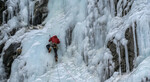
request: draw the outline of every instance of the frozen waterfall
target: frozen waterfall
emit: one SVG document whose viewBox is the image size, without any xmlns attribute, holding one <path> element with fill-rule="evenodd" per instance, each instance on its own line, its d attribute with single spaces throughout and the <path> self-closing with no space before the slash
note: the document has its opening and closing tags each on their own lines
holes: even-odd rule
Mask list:
<svg viewBox="0 0 150 82">
<path fill-rule="evenodd" d="M 150 7 L 150 0 L 44 0 L 46 1 L 38 0 L 0 0 L 5 3 L 5 10 L 1 14 L 3 19 L 0 28 L 0 81 L 15 82 L 106 82 L 142 82 L 140 81 L 146 82 L 150 80 L 150 75 L 147 73 L 150 72 L 150 65 L 149 67 L 150 59 L 150 45 L 150 20 L 148 19 L 150 15 L 149 9 Z M 7 51 L 13 43 L 19 43 L 21 44 L 19 48 L 22 48 L 22 52 L 12 63 L 9 68 L 9 66 L 5 65 L 6 57 L 9 57 Z M 58 44 L 58 60 L 57 64 L 54 60 L 54 52 L 48 53 L 46 46 L 49 42 L 48 43 L 49 38 L 54 35 L 57 35 L 60 40 L 60 44 Z M 9 75 L 8 70 L 11 71 Z"/>
</svg>

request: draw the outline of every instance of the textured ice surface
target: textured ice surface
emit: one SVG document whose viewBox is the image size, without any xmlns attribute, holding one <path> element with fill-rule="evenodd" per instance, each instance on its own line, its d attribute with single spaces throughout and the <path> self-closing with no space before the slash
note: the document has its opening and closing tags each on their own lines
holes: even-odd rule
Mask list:
<svg viewBox="0 0 150 82">
<path fill-rule="evenodd" d="M 5 44 L 4 50 L 9 47 L 10 44 L 16 41 L 21 41 L 23 49 L 21 55 L 13 62 L 11 70 L 11 74 L 8 82 L 23 82 L 57 82 L 60 80 L 64 82 L 71 82 L 76 80 L 76 82 L 102 82 L 107 79 L 107 82 L 117 81 L 124 82 L 140 82 L 144 78 L 150 78 L 148 72 L 150 72 L 149 63 L 150 45 L 150 39 L 149 35 L 150 31 L 149 26 L 150 19 L 149 21 L 150 13 L 149 9 L 150 7 L 150 0 L 133 0 L 129 3 L 128 0 L 118 0 L 117 7 L 114 3 L 115 0 L 108 1 L 110 0 L 49 0 L 48 7 L 49 12 L 47 17 L 43 24 L 45 24 L 44 29 L 38 30 L 28 30 L 24 28 L 20 29 L 15 35 L 11 37 L 8 35 L 9 31 L 15 28 L 27 26 L 29 23 L 29 18 L 33 19 L 33 7 L 35 2 L 31 0 L 7 0 L 8 14 L 8 24 L 3 24 L 0 28 L 4 37 L 0 36 L 1 39 L 0 44 L 6 41 L 6 46 Z M 112 56 L 110 50 L 106 48 L 107 42 L 114 38 L 113 42 L 117 45 L 117 52 L 120 56 L 120 52 L 119 45 L 123 45 L 125 47 L 127 70 L 127 74 L 120 75 L 121 70 L 118 72 L 114 72 L 114 64 L 112 60 Z M 136 68 L 131 72 L 129 72 L 128 54 L 127 47 L 127 42 L 128 42 L 125 38 L 125 30 L 131 26 L 134 29 L 136 25 L 136 29 L 137 30 L 133 31 L 134 43 L 135 48 L 137 42 L 139 49 L 139 56 L 135 60 Z M 48 53 L 45 46 L 48 44 L 48 40 L 52 35 L 57 35 L 60 40 L 59 49 L 58 48 L 59 62 L 56 64 L 54 61 L 54 52 Z M 123 16 L 123 7 L 127 6 L 125 10 L 128 10 L 133 1 L 134 1 L 130 11 L 127 15 Z M 0 74 L 4 73 L 2 63 L 0 63 Z M 6 16 L 6 10 L 3 14 L 3 18 L 7 17 Z M 137 41 L 135 41 L 135 31 L 137 34 Z M 67 42 L 68 39 L 72 41 L 69 45 Z M 136 48 L 134 50 L 136 56 L 137 56 L 137 52 Z M 108 79 L 109 76 L 113 74 L 113 76 Z M 6 19 L 2 21 L 5 23 Z M 115 5 L 117 9 L 115 11 Z M 17 11 L 19 13 L 13 13 Z M 118 60 L 121 61 L 120 57 Z M 0 62 L 3 60 L 1 58 Z M 69 31 L 69 33 L 66 32 Z"/>
</svg>

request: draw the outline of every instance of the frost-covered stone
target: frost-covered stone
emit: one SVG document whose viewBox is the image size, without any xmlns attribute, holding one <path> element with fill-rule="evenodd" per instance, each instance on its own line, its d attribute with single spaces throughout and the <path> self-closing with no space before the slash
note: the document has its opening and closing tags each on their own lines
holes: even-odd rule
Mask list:
<svg viewBox="0 0 150 82">
<path fill-rule="evenodd" d="M 2 24 L 3 20 L 3 11 L 7 8 L 5 6 L 5 2 L 1 0 L 0 1 L 0 26 Z"/>
<path fill-rule="evenodd" d="M 125 58 L 126 60 L 125 55 L 125 49 L 123 45 L 119 45 L 121 58 L 121 62 L 119 64 L 119 53 L 118 55 L 116 44 L 111 41 L 109 41 L 107 45 L 107 46 L 110 50 L 111 51 L 113 56 L 113 60 L 115 63 L 115 71 L 119 71 L 120 65 L 121 67 L 121 72 L 124 73 L 127 71 L 126 68 L 126 62 Z M 130 71 L 132 71 L 135 66 L 134 67 L 135 58 L 134 47 L 133 32 L 132 27 L 131 27 L 127 29 L 125 35 L 125 37 L 128 41 L 127 46 L 128 48 L 129 62 Z"/>
<path fill-rule="evenodd" d="M 37 25 L 42 23 L 47 16 L 48 14 L 47 3 L 48 5 L 48 0 L 40 0 L 35 3 L 34 12 L 33 25 Z"/>
<path fill-rule="evenodd" d="M 5 42 L 0 45 L 0 54 L 2 53 L 2 50 L 5 44 Z M 1 55 L 0 55 L 1 56 Z"/>
<path fill-rule="evenodd" d="M 149 13 L 148 9 L 150 8 L 148 0 L 49 0 L 48 5 L 46 10 L 47 0 L 7 0 L 7 10 L 3 14 L 4 22 L 3 20 L 4 25 L 0 28 L 2 32 L 0 43 L 6 42 L 2 52 L 2 56 L 5 50 L 14 42 L 21 42 L 23 47 L 23 51 L 21 56 L 14 61 L 11 68 L 11 75 L 7 82 L 35 82 L 39 81 L 44 82 L 50 81 L 55 82 L 59 82 L 59 76 L 62 82 L 69 81 L 74 81 L 74 79 L 80 82 L 88 80 L 90 82 L 103 82 L 110 78 L 111 82 L 115 79 L 122 78 L 121 82 L 125 81 L 132 82 L 132 81 L 139 82 L 143 79 L 145 82 L 145 77 L 149 79 L 150 78 L 148 74 L 149 70 L 149 56 L 150 50 L 149 46 L 150 42 L 149 33 L 149 17 Z M 59 61 L 57 65 L 53 60 L 54 56 L 53 52 L 48 54 L 45 46 L 48 42 L 48 40 L 52 35 L 57 35 L 61 42 L 58 46 L 59 46 L 58 52 L 59 56 L 58 59 Z M 34 20 L 37 20 L 36 24 L 43 22 L 44 27 L 36 26 L 30 26 Z M 15 33 L 10 34 L 14 27 L 20 29 L 24 27 L 27 29 L 17 32 L 13 35 Z M 5 74 L 3 70 L 3 66 L 0 61 L 0 75 Z M 120 75 L 121 71 L 126 72 L 127 76 L 125 75 Z M 65 67 L 72 74 L 70 75 L 65 71 Z M 47 19 L 41 19 L 43 14 L 46 18 Z M 48 8 L 48 13 L 47 18 L 46 16 L 47 10 Z M 131 31 L 132 30 L 128 29 L 129 28 L 136 29 Z M 110 49 L 106 48 L 109 44 Z M 88 76 L 90 72 L 92 76 Z M 135 69 L 132 71 L 134 65 Z M 58 75 L 57 71 L 60 72 Z M 94 79 L 89 79 L 94 77 Z M 118 71 L 117 73 L 114 71 Z M 88 79 L 84 79 L 88 77 Z M 73 80 L 72 75 L 74 78 Z M 65 63 L 68 62 L 68 64 Z"/>
<path fill-rule="evenodd" d="M 3 56 L 3 62 L 5 70 L 6 74 L 7 72 L 7 77 L 9 78 L 11 71 L 11 66 L 14 60 L 19 54 L 17 54 L 17 48 L 19 48 L 21 44 L 22 43 L 13 43 L 5 50 L 5 54 Z"/>
</svg>

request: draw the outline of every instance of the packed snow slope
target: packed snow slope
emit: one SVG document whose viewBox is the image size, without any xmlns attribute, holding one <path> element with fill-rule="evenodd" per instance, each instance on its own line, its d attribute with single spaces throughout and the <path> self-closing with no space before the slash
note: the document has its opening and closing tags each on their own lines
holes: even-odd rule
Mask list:
<svg viewBox="0 0 150 82">
<path fill-rule="evenodd" d="M 30 18 L 33 21 L 34 14 L 33 14 L 35 2 L 38 1 L 40 2 L 42 0 L 7 0 L 7 5 L 8 21 L 6 24 L 6 20 L 3 20 L 3 25 L 0 27 L 3 37 L 0 42 L 1 43 L 6 42 L 2 52 L 0 56 L 3 56 L 5 52 L 4 51 L 8 48 L 11 43 L 17 42 L 21 42 L 22 49 L 22 53 L 14 60 L 12 64 L 10 77 L 6 80 L 9 82 L 105 82 L 139 82 L 143 81 L 144 82 L 149 81 L 150 77 L 150 65 L 149 67 L 150 59 L 150 33 L 150 19 L 149 21 L 150 13 L 149 9 L 150 7 L 150 0 L 49 0 L 48 5 L 48 16 L 41 25 L 44 25 L 42 29 L 29 29 L 30 25 Z M 116 44 L 118 56 L 119 65 L 121 61 L 120 58 L 120 45 L 123 45 L 125 49 L 125 54 L 126 72 L 122 73 L 120 69 L 114 72 L 115 64 L 113 58 L 113 54 L 107 46 L 107 42 L 111 41 Z M 135 59 L 133 60 L 134 64 L 134 67 L 132 71 L 130 71 L 129 59 L 127 43 L 129 43 L 125 37 L 125 32 L 130 26 L 133 30 L 134 46 L 134 51 Z M 49 38 L 54 35 L 57 35 L 60 40 L 60 44 L 58 46 L 58 60 L 57 64 L 54 60 L 54 52 L 48 53 L 46 46 L 49 42 L 48 43 Z M 2 61 L 3 61 L 3 57 L 1 57 L 0 62 L 0 77 L 5 76 L 5 73 Z M 20 28 L 13 36 L 9 36 L 8 33 L 14 28 Z M 5 19 L 5 10 L 3 18 Z M 7 81 L 3 79 L 2 81 Z"/>
</svg>

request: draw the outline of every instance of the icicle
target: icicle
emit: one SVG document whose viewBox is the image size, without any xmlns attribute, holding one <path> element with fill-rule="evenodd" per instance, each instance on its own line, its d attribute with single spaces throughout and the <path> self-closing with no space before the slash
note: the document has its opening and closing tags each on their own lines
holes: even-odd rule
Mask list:
<svg viewBox="0 0 150 82">
<path fill-rule="evenodd" d="M 7 10 L 3 11 L 3 22 L 1 23 L 5 24 L 6 23 L 5 20 L 6 11 Z"/>
<path fill-rule="evenodd" d="M 122 2 L 121 4 L 122 0 L 118 0 L 120 1 L 117 3 L 117 14 L 119 17 L 122 11 L 122 7 L 121 9 Z"/>
<path fill-rule="evenodd" d="M 121 40 L 121 42 L 125 49 L 125 55 L 126 67 L 126 72 L 129 73 L 130 71 L 129 63 L 128 50 L 127 45 L 128 41 L 124 38 Z"/>
<path fill-rule="evenodd" d="M 33 23 L 34 14 L 34 10 L 35 2 L 34 1 L 31 3 L 32 7 L 31 5 L 32 8 L 31 13 L 32 21 L 32 25 Z"/>
<path fill-rule="evenodd" d="M 110 0 L 111 10 L 112 16 L 115 16 L 115 9 L 114 0 Z"/>
<path fill-rule="evenodd" d="M 127 0 L 123 0 L 123 6 L 124 8 L 127 4 Z"/>
<path fill-rule="evenodd" d="M 135 24 L 133 22 L 132 27 L 133 32 L 134 44 L 134 49 L 135 59 L 133 60 L 136 60 L 137 56 L 137 51 L 136 40 L 135 35 L 136 37 L 135 32 Z"/>
<path fill-rule="evenodd" d="M 33 24 L 34 13 L 34 9 L 35 1 L 29 1 L 29 20 L 31 20 L 31 24 Z"/>
<path fill-rule="evenodd" d="M 119 70 L 120 76 L 122 74 L 121 71 L 121 58 L 120 53 L 120 49 L 119 45 L 120 47 L 120 42 L 118 42 L 116 46 L 117 47 L 116 51 L 117 49 L 116 53 L 117 51 L 119 58 L 118 56 L 119 64 Z"/>
<path fill-rule="evenodd" d="M 126 65 L 126 72 L 129 73 L 130 72 L 129 68 L 130 69 L 129 65 L 129 61 L 128 57 L 129 59 L 128 54 L 128 50 L 127 45 L 124 45 L 125 49 L 125 53 Z"/>
<path fill-rule="evenodd" d="M 12 18 L 14 14 L 13 9 L 11 6 L 9 7 L 8 7 L 7 11 L 8 9 L 8 20 Z"/>
</svg>

